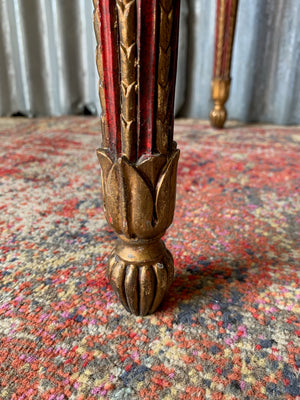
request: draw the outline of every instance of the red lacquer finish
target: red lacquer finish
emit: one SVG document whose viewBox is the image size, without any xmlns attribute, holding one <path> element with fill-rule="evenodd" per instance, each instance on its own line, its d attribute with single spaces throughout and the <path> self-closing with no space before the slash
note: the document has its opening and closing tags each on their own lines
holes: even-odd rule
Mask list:
<svg viewBox="0 0 300 400">
<path fill-rule="evenodd" d="M 110 0 L 100 0 L 98 3 L 100 13 L 100 32 L 102 55 L 104 82 L 105 102 L 107 123 L 109 134 L 109 146 L 112 152 L 119 155 L 121 151 L 120 128 L 120 105 L 119 72 L 118 59 L 117 46 L 116 15 L 115 2 Z"/>
<path fill-rule="evenodd" d="M 160 151 L 156 143 L 168 143 L 163 152 L 166 154 L 172 151 L 174 118 L 174 99 L 176 75 L 180 0 L 99 0 L 98 5 L 100 20 L 100 36 L 102 56 L 105 109 L 109 139 L 109 148 L 112 155 L 117 156 L 125 155 L 132 163 L 144 154 L 153 154 Z M 136 54 L 136 99 L 132 93 L 132 78 L 135 73 L 132 67 L 132 59 L 128 59 L 128 69 L 124 63 L 124 54 L 131 55 L 134 50 Z M 164 101 L 159 100 L 158 75 L 161 70 L 166 71 L 165 81 L 167 82 L 163 96 Z M 163 128 L 158 131 L 157 124 L 157 114 L 166 116 L 162 122 L 167 128 Z M 166 9 L 171 22 L 164 26 L 165 20 L 161 21 L 161 15 Z M 171 34 L 171 39 L 166 50 L 162 47 L 163 39 Z M 132 17 L 133 13 L 132 6 L 136 7 L 135 25 Z M 120 54 L 120 45 L 124 46 L 124 42 L 129 43 L 127 48 L 122 47 L 122 58 Z M 162 103 L 168 112 L 161 111 Z M 160 135 L 165 135 L 164 139 L 159 141 Z M 129 89 L 124 89 L 124 81 Z M 131 42 L 135 36 L 137 42 Z M 124 17 L 128 11 L 128 18 Z M 130 42 L 126 41 L 130 36 Z M 123 42 L 119 43 L 121 37 Z M 131 90 L 130 94 L 126 90 Z"/>
<path fill-rule="evenodd" d="M 170 91 L 168 108 L 169 112 L 170 128 L 168 133 L 169 139 L 168 138 L 169 146 L 169 151 L 171 151 L 173 144 L 174 117 L 175 92 L 176 81 L 177 69 L 178 47 L 179 28 L 180 10 L 180 0 L 174 0 L 174 19 L 172 37 L 172 48 L 173 56 L 171 64 L 170 73 Z"/>
<path fill-rule="evenodd" d="M 138 79 L 139 83 L 138 104 L 138 128 L 139 132 L 138 155 L 140 156 L 146 153 L 152 153 L 153 145 L 153 138 L 155 134 L 155 102 L 156 80 L 157 50 L 158 27 L 157 14 L 157 2 L 152 0 L 137 0 L 138 32 L 138 57 L 140 61 L 138 65 Z"/>
<path fill-rule="evenodd" d="M 214 50 L 214 54 L 213 73 L 213 77 L 216 77 L 218 72 L 217 58 L 218 54 L 218 46 L 219 30 L 219 26 L 220 8 L 220 0 L 217 0 L 216 3 L 216 7 L 215 26 L 215 31 Z"/>
<path fill-rule="evenodd" d="M 235 27 L 235 23 L 237 10 L 238 2 L 237 0 L 217 0 L 216 24 L 215 33 L 215 45 L 214 68 L 213 72 L 215 78 L 224 78 L 228 79 L 230 74 L 232 51 L 233 40 Z"/>
</svg>

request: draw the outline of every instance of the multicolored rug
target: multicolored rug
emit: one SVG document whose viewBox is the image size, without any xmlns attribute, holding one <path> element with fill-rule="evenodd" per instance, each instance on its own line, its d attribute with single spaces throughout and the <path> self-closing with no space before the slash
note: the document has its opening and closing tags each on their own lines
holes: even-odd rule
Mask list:
<svg viewBox="0 0 300 400">
<path fill-rule="evenodd" d="M 100 174 L 95 152 L 100 143 L 99 122 L 96 118 L 70 117 L 43 120 L 0 119 L 0 202 L 0 400 L 45 399 L 49 400 L 140 399 L 204 399 L 220 400 L 261 399 L 300 399 L 300 291 L 299 286 L 300 268 L 299 257 L 300 128 L 231 125 L 224 131 L 211 130 L 207 122 L 182 120 L 177 122 L 176 137 L 182 152 L 179 166 L 177 206 L 174 223 L 164 238 L 175 259 L 176 278 L 167 298 L 158 312 L 145 318 L 129 315 L 118 302 L 105 276 L 105 267 L 115 236 L 104 221 L 100 191 Z"/>
</svg>

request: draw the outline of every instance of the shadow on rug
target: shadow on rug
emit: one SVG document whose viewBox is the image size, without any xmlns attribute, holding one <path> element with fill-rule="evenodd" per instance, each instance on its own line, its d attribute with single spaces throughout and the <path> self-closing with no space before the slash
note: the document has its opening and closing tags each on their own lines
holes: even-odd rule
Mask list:
<svg viewBox="0 0 300 400">
<path fill-rule="evenodd" d="M 104 221 L 100 191 L 100 173 L 95 152 L 100 143 L 99 122 L 94 118 L 67 118 L 41 120 L 0 119 L 1 156 L 0 175 L 0 400 L 45 399 L 49 400 L 140 399 L 210 399 L 214 400 L 267 399 L 295 399 L 300 397 L 300 342 L 299 237 L 300 129 L 269 126 L 231 126 L 223 131 L 212 130 L 206 122 L 181 120 L 177 122 L 176 137 L 181 153 L 178 175 L 177 205 L 174 222 L 165 239 L 175 258 L 176 276 L 167 298 L 157 313 L 143 318 L 130 315 L 120 306 L 105 276 L 105 265 L 115 237 Z"/>
</svg>

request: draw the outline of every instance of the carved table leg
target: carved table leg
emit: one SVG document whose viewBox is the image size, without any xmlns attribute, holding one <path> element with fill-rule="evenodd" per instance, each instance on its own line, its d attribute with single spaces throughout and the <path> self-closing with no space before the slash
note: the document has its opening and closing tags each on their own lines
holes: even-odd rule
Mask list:
<svg viewBox="0 0 300 400">
<path fill-rule="evenodd" d="M 210 114 L 210 120 L 213 127 L 218 128 L 223 128 L 227 115 L 225 104 L 229 96 L 230 86 L 230 75 L 232 52 L 237 11 L 238 4 L 238 0 L 217 0 L 216 27 L 215 42 L 214 66 L 212 84 L 212 98 L 214 102 L 214 107 Z"/>
<path fill-rule="evenodd" d="M 176 190 L 176 177 L 179 152 L 173 139 L 175 80 L 176 76 L 179 14 L 180 0 L 94 0 L 94 25 L 98 44 L 96 53 L 98 70 L 100 79 L 99 90 L 102 109 L 101 123 L 102 127 L 102 148 L 97 151 L 102 171 L 102 184 L 105 214 L 108 222 L 117 233 L 119 238 L 109 260 L 107 271 L 109 280 L 120 301 L 127 310 L 137 315 L 144 315 L 154 312 L 161 302 L 173 279 L 174 271 L 172 255 L 166 248 L 161 238 L 172 222 L 175 204 Z"/>
</svg>

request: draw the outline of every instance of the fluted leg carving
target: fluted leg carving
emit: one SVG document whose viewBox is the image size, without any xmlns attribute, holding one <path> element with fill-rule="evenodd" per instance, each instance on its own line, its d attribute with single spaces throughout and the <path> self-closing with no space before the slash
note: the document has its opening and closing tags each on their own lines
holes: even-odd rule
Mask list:
<svg viewBox="0 0 300 400">
<path fill-rule="evenodd" d="M 179 151 L 173 139 L 175 81 L 176 75 L 179 13 L 180 0 L 94 0 L 94 23 L 97 40 L 97 64 L 100 78 L 99 91 L 102 109 L 101 123 L 102 127 L 102 147 L 96 151 L 101 167 L 102 185 L 105 215 L 108 222 L 119 236 L 118 240 L 109 260 L 107 271 L 109 280 L 120 301 L 127 310 L 137 315 L 144 315 L 154 312 L 161 302 L 172 282 L 174 273 L 173 258 L 161 239 L 173 219 L 176 193 L 176 179 Z"/>
<path fill-rule="evenodd" d="M 212 98 L 214 103 L 214 107 L 210 113 L 210 117 L 211 125 L 216 128 L 223 128 L 227 115 L 225 104 L 229 96 L 230 88 L 230 74 L 232 54 L 232 49 L 233 45 L 237 11 L 238 4 L 238 0 L 217 0 L 216 26 L 215 41 L 214 66 L 212 84 Z"/>
</svg>

